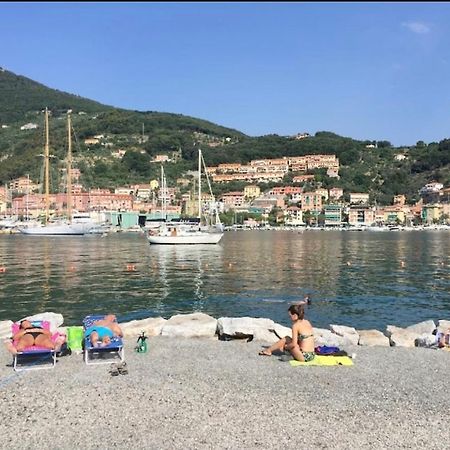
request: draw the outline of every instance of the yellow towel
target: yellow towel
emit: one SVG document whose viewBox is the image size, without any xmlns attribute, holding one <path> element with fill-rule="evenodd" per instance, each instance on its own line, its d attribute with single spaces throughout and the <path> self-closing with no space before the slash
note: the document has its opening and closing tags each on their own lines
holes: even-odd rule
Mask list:
<svg viewBox="0 0 450 450">
<path fill-rule="evenodd" d="M 301 366 L 332 366 L 339 365 L 352 366 L 353 362 L 351 358 L 347 356 L 335 356 L 317 355 L 312 361 L 306 362 L 302 362 L 294 360 L 289 361 L 292 367 Z"/>
</svg>

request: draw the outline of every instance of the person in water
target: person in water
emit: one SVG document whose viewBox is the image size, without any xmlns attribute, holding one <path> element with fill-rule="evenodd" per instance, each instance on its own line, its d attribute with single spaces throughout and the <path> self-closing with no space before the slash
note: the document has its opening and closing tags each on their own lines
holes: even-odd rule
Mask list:
<svg viewBox="0 0 450 450">
<path fill-rule="evenodd" d="M 95 321 L 92 326 L 91 326 L 85 330 L 85 337 L 89 337 L 92 345 L 95 347 L 99 345 L 104 346 L 109 345 L 113 337 L 123 337 L 123 333 L 121 329 L 116 320 L 116 316 L 112 314 L 108 314 L 103 319 Z"/>
<path fill-rule="evenodd" d="M 298 361 L 302 361 L 307 362 L 311 361 L 315 358 L 313 329 L 311 324 L 308 320 L 304 319 L 304 306 L 296 304 L 289 307 L 288 310 L 289 315 L 292 322 L 292 338 L 288 336 L 281 339 L 268 348 L 260 352 L 259 355 L 267 356 L 271 356 L 273 351 L 289 351 L 294 358 Z"/>
<path fill-rule="evenodd" d="M 25 319 L 20 322 L 19 331 L 13 335 L 12 340 L 6 341 L 5 344 L 7 348 L 13 355 L 23 351 L 25 348 L 35 346 L 46 348 L 51 350 L 55 349 L 55 343 L 51 340 L 52 333 L 48 330 L 42 328 L 42 327 L 33 325 L 30 321 Z"/>
<path fill-rule="evenodd" d="M 294 302 L 294 304 L 299 305 L 311 305 L 311 299 L 310 295 L 306 295 L 303 300 L 296 302 Z"/>
</svg>

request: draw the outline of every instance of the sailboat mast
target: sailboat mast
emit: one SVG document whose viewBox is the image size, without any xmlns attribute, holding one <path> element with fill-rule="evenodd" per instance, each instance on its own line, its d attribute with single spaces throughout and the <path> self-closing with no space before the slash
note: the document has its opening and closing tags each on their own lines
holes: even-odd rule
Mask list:
<svg viewBox="0 0 450 450">
<path fill-rule="evenodd" d="M 71 177 L 72 157 L 72 153 L 71 130 L 71 117 L 69 112 L 67 115 L 68 146 L 67 165 L 67 196 L 66 194 L 67 210 L 68 220 L 71 221 L 72 219 L 72 186 Z"/>
<path fill-rule="evenodd" d="M 46 107 L 45 112 L 45 143 L 44 152 L 45 176 L 44 174 L 45 180 L 45 208 L 46 206 L 45 224 L 48 224 L 50 204 L 49 193 L 49 127 L 48 114 L 48 110 Z"/>
<path fill-rule="evenodd" d="M 198 164 L 198 216 L 201 222 L 201 162 L 202 154 L 201 149 L 199 149 Z"/>
</svg>

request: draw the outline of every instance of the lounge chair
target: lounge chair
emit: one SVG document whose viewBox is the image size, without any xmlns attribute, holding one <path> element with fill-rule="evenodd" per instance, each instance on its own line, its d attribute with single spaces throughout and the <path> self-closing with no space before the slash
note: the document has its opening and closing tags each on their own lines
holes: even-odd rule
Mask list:
<svg viewBox="0 0 450 450">
<path fill-rule="evenodd" d="M 56 355 L 58 351 L 57 349 L 49 349 L 44 347 L 33 345 L 13 355 L 13 365 L 14 371 L 33 370 L 54 368 L 56 364 Z M 66 339 L 64 335 L 56 332 L 51 335 L 51 341 L 59 346 L 62 346 Z M 31 322 L 33 326 L 40 327 L 50 331 L 50 321 L 34 320 Z M 11 330 L 13 336 L 20 331 L 20 322 L 18 323 L 13 323 Z M 12 344 L 15 348 L 17 341 L 12 340 Z"/>
<path fill-rule="evenodd" d="M 90 336 L 85 336 L 83 341 L 84 353 L 84 360 L 87 365 L 111 363 L 111 359 L 119 358 L 122 361 L 124 361 L 124 352 L 123 339 L 117 336 L 113 336 L 110 343 L 108 345 L 95 347 L 91 344 Z M 83 320 L 83 329 L 85 331 L 97 321 L 103 319 L 106 315 L 88 315 Z"/>
</svg>

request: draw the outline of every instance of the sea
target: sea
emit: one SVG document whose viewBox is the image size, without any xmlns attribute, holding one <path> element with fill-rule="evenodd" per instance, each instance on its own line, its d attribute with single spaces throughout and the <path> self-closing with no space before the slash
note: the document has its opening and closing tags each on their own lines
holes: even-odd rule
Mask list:
<svg viewBox="0 0 450 450">
<path fill-rule="evenodd" d="M 18 234 L 0 235 L 0 320 L 18 320 L 28 315 L 49 311 L 64 315 L 64 325 L 79 325 L 87 314 L 116 313 L 120 322 L 151 317 L 169 318 L 176 314 L 202 312 L 215 317 L 265 317 L 289 327 L 287 308 L 292 303 L 310 294 L 312 301 L 305 311 L 313 326 L 326 328 L 331 324 L 347 325 L 360 329 L 377 329 L 382 331 L 390 324 L 402 327 L 426 320 L 450 319 L 450 232 L 445 230 L 376 232 L 267 230 L 263 231 L 227 231 L 219 245 L 186 245 L 168 246 L 150 245 L 143 233 L 119 233 L 66 237 L 27 236 Z"/>
</svg>

